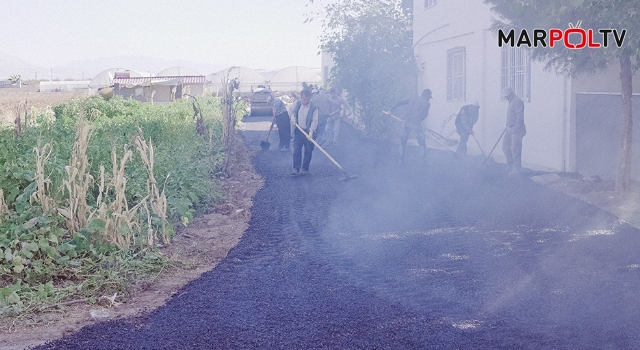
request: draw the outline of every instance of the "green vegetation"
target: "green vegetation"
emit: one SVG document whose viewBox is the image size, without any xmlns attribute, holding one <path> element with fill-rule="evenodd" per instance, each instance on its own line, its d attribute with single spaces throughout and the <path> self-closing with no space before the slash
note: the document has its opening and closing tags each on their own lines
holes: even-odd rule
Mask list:
<svg viewBox="0 0 640 350">
<path fill-rule="evenodd" d="M 185 225 L 199 212 L 222 197 L 216 178 L 221 176 L 225 157 L 222 139 L 222 113 L 219 99 L 202 97 L 198 100 L 206 131 L 203 136 L 198 135 L 191 101 L 186 101 L 165 105 L 149 105 L 116 97 L 108 101 L 96 97 L 73 100 L 55 107 L 55 118 L 37 116 L 37 127 L 23 129 L 18 133 L 12 128 L 0 129 L 0 315 L 10 315 L 71 299 L 85 298 L 93 302 L 104 296 L 127 294 L 127 284 L 133 280 L 157 274 L 170 263 L 156 249 L 168 243 L 177 225 Z"/>
<path fill-rule="evenodd" d="M 416 77 L 418 72 L 413 51 L 412 26 L 412 5 L 405 0 L 341 0 L 328 3 L 318 14 L 323 24 L 322 49 L 332 55 L 335 65 L 331 71 L 330 82 L 332 86 L 347 89 L 348 98 L 370 134 L 385 137 L 394 136 L 398 123 L 381 112 L 388 109 L 399 99 L 416 95 Z M 315 0 L 308 0 L 312 5 Z"/>
</svg>

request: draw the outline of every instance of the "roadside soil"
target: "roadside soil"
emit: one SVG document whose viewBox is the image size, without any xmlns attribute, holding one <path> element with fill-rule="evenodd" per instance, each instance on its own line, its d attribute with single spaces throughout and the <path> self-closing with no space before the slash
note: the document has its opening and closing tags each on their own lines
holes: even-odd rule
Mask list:
<svg viewBox="0 0 640 350">
<path fill-rule="evenodd" d="M 39 85 L 24 85 L 18 89 L 9 89 L 11 88 L 0 89 L 0 125 L 13 124 L 16 118 L 18 105 L 25 102 L 27 110 L 30 115 L 44 114 L 53 115 L 53 107 L 59 104 L 75 97 L 86 96 L 86 94 L 68 92 L 50 93 L 38 93 Z M 21 109 L 21 115 L 24 116 L 24 109 Z"/>
<path fill-rule="evenodd" d="M 21 349 L 43 343 L 77 331 L 87 325 L 106 320 L 139 315 L 152 310 L 162 305 L 173 295 L 189 282 L 198 278 L 201 274 L 214 268 L 239 241 L 247 227 L 251 214 L 252 197 L 264 184 L 263 178 L 256 173 L 251 162 L 252 153 L 238 135 L 235 141 L 227 178 L 220 182 L 225 194 L 225 201 L 210 209 L 208 213 L 195 219 L 185 228 L 179 229 L 171 244 L 160 252 L 173 261 L 173 267 L 152 279 L 141 281 L 131 286 L 130 294 L 124 298 L 118 296 L 112 306 L 107 300 L 95 305 L 81 303 L 52 308 L 40 314 L 14 318 L 0 319 L 0 350 L 9 349 Z"/>
</svg>

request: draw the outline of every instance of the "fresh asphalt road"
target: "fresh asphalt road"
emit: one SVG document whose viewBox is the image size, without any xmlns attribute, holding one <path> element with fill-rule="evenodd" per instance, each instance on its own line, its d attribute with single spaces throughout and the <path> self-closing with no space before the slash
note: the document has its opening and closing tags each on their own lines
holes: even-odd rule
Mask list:
<svg viewBox="0 0 640 350">
<path fill-rule="evenodd" d="M 500 164 L 485 166 L 472 157 L 456 159 L 448 152 L 431 150 L 427 164 L 417 162 L 418 150 L 409 148 L 405 167 L 396 165 L 396 145 L 362 138 L 352 129 L 344 127 L 341 145 L 327 150 L 350 172 L 360 176 L 349 182 L 337 181 L 342 173 L 318 151 L 314 151 L 310 177 L 290 178 L 291 153 L 275 151 L 277 132 L 272 132 L 271 151 L 259 151 L 269 125 L 268 118 L 252 118 L 245 125 L 245 141 L 257 151 L 253 163 L 265 180 L 265 186 L 255 195 L 250 226 L 238 246 L 214 269 L 186 286 L 164 306 L 143 317 L 105 322 L 86 327 L 78 333 L 44 345 L 40 349 L 520 349 L 640 349 L 640 232 L 606 212 L 537 184 L 525 176 L 509 176 Z"/>
</svg>

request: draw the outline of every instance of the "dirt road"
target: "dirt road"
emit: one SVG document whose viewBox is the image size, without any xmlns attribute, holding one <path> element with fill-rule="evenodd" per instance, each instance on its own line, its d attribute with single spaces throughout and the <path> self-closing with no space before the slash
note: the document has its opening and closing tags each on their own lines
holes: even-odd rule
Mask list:
<svg viewBox="0 0 640 350">
<path fill-rule="evenodd" d="M 100 323 L 38 349 L 320 349 L 571 349 L 636 348 L 640 346 L 640 231 L 597 208 L 539 185 L 525 177 L 508 176 L 500 165 L 485 167 L 472 158 L 454 159 L 450 153 L 431 151 L 428 164 L 417 163 L 418 149 L 408 149 L 406 166 L 396 166 L 396 147 L 380 141 L 365 140 L 347 128 L 343 129 L 343 147 L 328 150 L 343 166 L 360 177 L 348 183 L 337 181 L 341 173 L 317 150 L 311 165 L 311 177 L 290 178 L 291 154 L 277 151 L 259 152 L 254 159 L 255 168 L 265 179 L 265 186 L 255 195 L 250 225 L 242 240 L 216 268 L 184 287 L 164 306 L 144 317 Z M 256 149 L 266 133 L 263 128 L 248 126 L 245 139 Z"/>
</svg>

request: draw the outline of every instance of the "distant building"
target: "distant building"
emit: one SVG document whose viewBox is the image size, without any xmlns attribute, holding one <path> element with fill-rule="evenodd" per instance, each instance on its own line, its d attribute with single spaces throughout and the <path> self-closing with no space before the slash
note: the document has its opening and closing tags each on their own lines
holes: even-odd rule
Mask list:
<svg viewBox="0 0 640 350">
<path fill-rule="evenodd" d="M 474 130 L 485 150 L 492 147 L 504 129 L 507 103 L 499 96 L 503 87 L 511 86 L 525 103 L 525 119 L 528 134 L 523 141 L 523 162 L 559 171 L 577 171 L 587 175 L 598 175 L 611 178 L 614 174 L 619 142 L 621 113 L 619 67 L 617 61 L 607 70 L 595 75 L 570 78 L 543 70 L 544 63 L 529 60 L 528 48 L 498 47 L 497 33 L 489 28 L 495 15 L 482 0 L 414 0 L 414 51 L 420 71 L 417 91 L 430 87 L 434 97 L 427 122 L 429 128 L 452 136 L 455 129 L 452 117 L 464 105 L 476 100 L 480 102 L 480 118 Z M 640 178 L 640 128 L 634 125 L 634 178 Z M 640 98 L 634 98 L 634 116 L 640 115 Z M 640 87 L 640 79 L 636 75 L 633 85 Z M 502 156 L 500 144 L 494 154 Z"/>
<path fill-rule="evenodd" d="M 67 92 L 88 93 L 90 81 L 87 80 L 83 81 L 39 81 L 39 92 L 45 93 L 60 92 Z"/>
<path fill-rule="evenodd" d="M 205 76 L 166 76 L 144 77 L 126 77 L 116 75 L 112 81 L 115 94 L 127 98 L 131 98 L 143 102 L 172 102 L 187 97 L 184 95 L 200 96 L 204 93 Z"/>
<path fill-rule="evenodd" d="M 334 60 L 331 54 L 327 52 L 323 51 L 321 52 L 322 80 L 322 86 L 329 86 L 329 82 L 331 77 L 331 71 L 335 64 Z"/>
<path fill-rule="evenodd" d="M 19 81 L 15 83 L 13 83 L 9 80 L 0 80 L 0 88 L 20 88 L 21 86 L 21 81 Z"/>
</svg>

